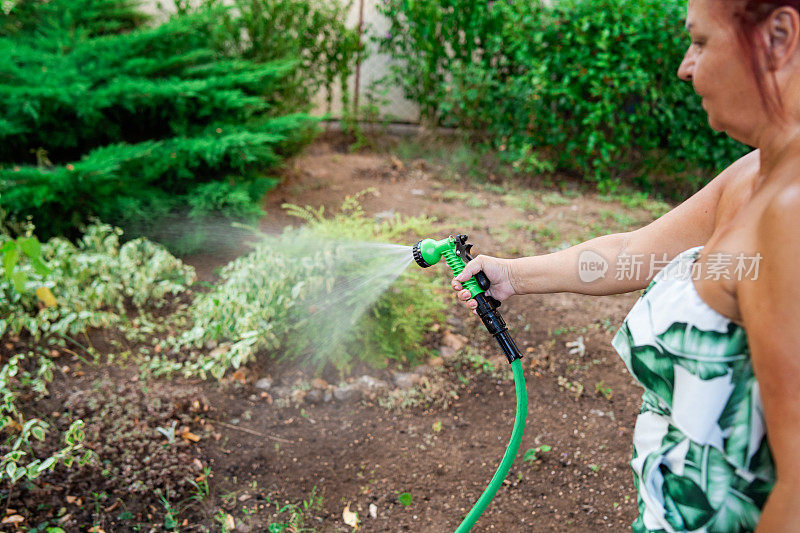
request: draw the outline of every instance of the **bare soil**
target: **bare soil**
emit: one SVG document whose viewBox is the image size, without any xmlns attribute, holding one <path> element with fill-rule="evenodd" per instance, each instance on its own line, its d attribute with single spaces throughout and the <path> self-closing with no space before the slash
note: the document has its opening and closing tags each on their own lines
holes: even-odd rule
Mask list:
<svg viewBox="0 0 800 533">
<path fill-rule="evenodd" d="M 449 375 L 458 395 L 449 408 L 385 410 L 374 400 L 280 406 L 252 385 L 265 374 L 280 378 L 302 370 L 269 365 L 247 370 L 221 383 L 174 381 L 137 383 L 137 368 L 88 366 L 65 358 L 45 407 L 56 411 L 62 402 L 85 417 L 151 417 L 125 428 L 131 441 L 87 431 L 95 446 L 115 446 L 117 458 L 128 448 L 160 458 L 164 481 L 153 479 L 151 485 L 183 496 L 177 519 L 182 531 L 221 530 L 229 514 L 238 531 L 279 531 L 276 507 L 322 495 L 322 504 L 305 510 L 305 526 L 320 531 L 353 531 L 343 520 L 344 507 L 358 513 L 363 531 L 445 532 L 454 530 L 488 483 L 506 447 L 515 415 L 513 382 L 478 372 L 466 373 L 467 384 Z M 625 531 L 636 516 L 635 497 L 630 469 L 631 433 L 642 394 L 609 343 L 637 294 L 602 297 L 555 294 L 512 298 L 501 309 L 513 335 L 526 355 L 523 361 L 527 380 L 528 418 L 520 452 L 505 483 L 473 531 L 546 532 Z M 600 200 L 593 192 L 538 189 L 534 196 L 556 198 L 531 210 L 512 208 L 497 187 L 444 179 L 440 168 L 424 160 L 399 160 L 390 152 L 349 153 L 322 139 L 289 164 L 283 183 L 266 198 L 262 229 L 269 232 L 297 222 L 286 216 L 280 206 L 286 202 L 335 210 L 346 196 L 370 189 L 361 200 L 366 213 L 377 217 L 393 213 L 436 216 L 440 234 L 468 233 L 477 253 L 505 256 L 548 252 L 559 239 L 584 238 L 600 227 L 617 230 L 607 211 L 625 214 L 629 223 L 642 224 L 653 216 L 647 212 Z M 68 531 L 164 530 L 165 508 L 154 495 L 131 492 L 123 480 L 136 481 L 135 468 L 152 468 L 130 459 L 131 470 L 112 463 L 114 484 L 103 471 L 59 479 L 39 490 L 12 497 L 8 505 L 26 513 L 28 527 L 50 520 Z M 449 320 L 441 328 L 467 337 L 469 346 L 489 356 L 499 352 L 477 319 L 454 300 Z M 184 465 L 183 477 L 202 481 L 202 467 L 210 467 L 210 494 L 201 501 L 188 501 L 189 486 L 170 484 L 174 464 Z M 159 441 L 153 450 L 146 435 L 171 420 L 180 420 L 177 431 L 200 437 L 199 441 L 179 437 L 173 447 Z M 188 257 L 202 279 L 214 280 L 214 270 L 231 258 L 212 255 Z M 87 403 L 86 393 L 99 390 L 113 408 Z M 524 451 L 543 445 L 552 447 L 533 461 L 523 461 Z M 566 344 L 582 337 L 585 354 L 571 353 Z M 401 504 L 398 495 L 410 493 L 411 505 Z M 123 508 L 133 515 L 120 518 Z"/>
</svg>

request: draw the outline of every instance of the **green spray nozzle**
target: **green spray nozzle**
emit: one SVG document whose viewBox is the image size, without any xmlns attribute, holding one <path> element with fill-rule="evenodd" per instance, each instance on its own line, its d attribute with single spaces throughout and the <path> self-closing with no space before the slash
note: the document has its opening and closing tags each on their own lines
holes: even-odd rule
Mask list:
<svg viewBox="0 0 800 533">
<path fill-rule="evenodd" d="M 487 329 L 496 339 L 510 362 L 523 357 L 508 332 L 505 322 L 497 311 L 501 303 L 484 292 L 490 287 L 490 283 L 484 272 L 480 272 L 462 284 L 465 289 L 469 290 L 472 297 L 477 303 L 476 311 Z M 472 245 L 467 243 L 467 235 L 458 235 L 454 238 L 452 235 L 447 238 L 437 241 L 433 239 L 424 239 L 415 244 L 412 249 L 413 256 L 418 265 L 424 268 L 430 267 L 444 259 L 453 272 L 454 276 L 458 276 L 463 270 L 467 262 L 473 259 L 470 253 Z"/>
<path fill-rule="evenodd" d="M 472 246 L 466 242 L 468 237 L 464 235 L 458 235 L 454 238 L 452 235 L 447 238 L 437 241 L 430 238 L 422 240 L 415 244 L 412 251 L 414 259 L 419 266 L 426 268 L 434 265 L 444 258 L 447 264 L 451 269 L 455 277 L 461 274 L 467 262 L 471 260 L 470 250 Z M 480 272 L 462 284 L 465 288 L 469 290 L 473 298 L 485 292 L 489 287 L 490 283 L 484 274 Z M 495 301 L 496 305 L 500 303 Z"/>
</svg>

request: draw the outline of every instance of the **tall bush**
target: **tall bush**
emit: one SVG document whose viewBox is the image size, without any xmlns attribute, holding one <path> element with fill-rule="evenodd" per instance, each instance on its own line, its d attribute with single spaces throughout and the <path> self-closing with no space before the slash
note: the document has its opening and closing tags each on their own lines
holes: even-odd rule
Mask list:
<svg viewBox="0 0 800 533">
<path fill-rule="evenodd" d="M 699 169 L 706 177 L 746 151 L 743 146 L 711 130 L 690 85 L 678 79 L 675 74 L 688 42 L 683 25 L 685 0 L 559 0 L 548 7 L 538 2 L 481 2 L 474 0 L 386 0 L 380 9 L 391 21 L 391 32 L 379 37 L 381 49 L 393 55 L 396 61 L 390 80 L 401 85 L 409 98 L 419 103 L 424 116 L 433 123 L 464 128 L 487 139 L 511 161 L 524 158 L 532 147 L 549 156 L 559 169 L 575 172 L 611 188 L 622 178 L 637 178 L 646 186 L 651 185 L 643 173 L 668 156 L 671 170 Z"/>
<path fill-rule="evenodd" d="M 0 207 L 16 218 L 32 216 L 41 236 L 71 233 L 91 215 L 128 227 L 130 235 L 153 232 L 167 221 L 189 217 L 195 224 L 210 216 L 251 219 L 259 214 L 262 194 L 277 182 L 269 172 L 314 136 L 316 120 L 304 114 L 287 114 L 280 100 L 281 80 L 293 72 L 298 62 L 291 57 L 259 64 L 213 47 L 218 41 L 217 21 L 225 15 L 225 8 L 214 5 L 175 17 L 158 27 L 140 26 L 141 20 L 131 20 L 131 2 L 124 0 L 53 0 L 46 2 L 28 0 L 14 5 L 0 35 Z M 28 19 L 41 13 L 40 23 L 31 26 Z M 105 16 L 97 18 L 98 6 L 104 7 Z M 120 9 L 119 19 L 114 19 L 114 5 Z"/>
<path fill-rule="evenodd" d="M 347 15 L 354 1 L 326 0 L 232 0 L 233 9 L 225 11 L 225 18 L 218 23 L 224 30 L 223 44 L 245 59 L 262 63 L 289 57 L 298 59 L 298 67 L 282 78 L 281 101 L 288 109 L 310 110 L 315 96 L 325 89 L 328 108 L 331 109 L 334 87 L 338 84 L 341 90 L 342 106 L 346 109 L 350 105 L 352 96 L 349 92 L 347 82 L 357 63 L 365 57 L 366 49 L 360 39 L 358 29 L 346 25 Z"/>
</svg>

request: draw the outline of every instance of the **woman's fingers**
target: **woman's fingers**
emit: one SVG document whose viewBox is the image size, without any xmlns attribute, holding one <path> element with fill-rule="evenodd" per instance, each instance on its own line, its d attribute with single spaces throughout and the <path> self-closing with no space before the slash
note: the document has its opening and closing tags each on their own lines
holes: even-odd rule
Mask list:
<svg viewBox="0 0 800 533">
<path fill-rule="evenodd" d="M 455 279 L 460 282 L 464 282 L 482 270 L 483 262 L 483 256 L 479 255 L 469 262 L 465 266 L 463 270 Z"/>
</svg>

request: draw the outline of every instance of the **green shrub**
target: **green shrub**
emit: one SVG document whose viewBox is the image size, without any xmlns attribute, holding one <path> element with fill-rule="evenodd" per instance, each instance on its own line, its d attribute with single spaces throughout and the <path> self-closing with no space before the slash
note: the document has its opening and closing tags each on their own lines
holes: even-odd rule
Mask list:
<svg viewBox="0 0 800 533">
<path fill-rule="evenodd" d="M 295 76 L 297 61 L 291 57 L 260 64 L 214 48 L 219 38 L 218 22 L 227 9 L 213 6 L 175 17 L 156 27 L 135 25 L 129 17 L 131 2 L 104 0 L 52 0 L 48 2 L 23 2 L 13 7 L 8 19 L 20 18 L 14 29 L 0 36 L 0 207 L 19 220 L 31 215 L 41 237 L 65 234 L 77 236 L 77 228 L 91 216 L 129 228 L 128 235 L 151 234 L 177 215 L 201 224 L 209 211 L 222 218 L 251 220 L 258 215 L 261 196 L 278 182 L 268 174 L 288 154 L 293 153 L 316 134 L 316 119 L 303 114 L 286 114 L 279 95 L 285 76 Z M 114 4 L 122 11 L 115 32 L 98 27 L 97 6 L 103 6 L 109 22 Z M 40 23 L 29 29 L 28 18 L 43 13 Z"/>
<path fill-rule="evenodd" d="M 181 369 L 184 373 L 221 377 L 230 368 L 236 368 L 252 360 L 259 351 L 266 352 L 269 357 L 308 362 L 319 369 L 328 363 L 342 371 L 358 360 L 379 367 L 389 360 L 412 364 L 427 354 L 422 342 L 432 324 L 441 320 L 444 307 L 441 282 L 417 270 L 410 271 L 389 289 L 389 284 L 411 260 L 410 247 L 393 247 L 379 242 L 400 239 L 411 231 L 429 232 L 431 220 L 423 217 L 404 219 L 399 217 L 378 223 L 365 215 L 355 199 L 350 198 L 336 216 L 326 217 L 322 210 L 287 205 L 289 212 L 303 218 L 307 223 L 303 228 L 263 239 L 250 254 L 236 259 L 221 271 L 221 283 L 208 293 L 198 295 L 190 310 L 192 327 L 172 341 L 178 350 L 192 355 L 178 364 L 163 357 L 151 359 L 148 367 L 156 373 Z M 217 346 L 208 353 L 202 353 L 201 347 Z"/>
<path fill-rule="evenodd" d="M 127 303 L 139 310 L 161 307 L 165 302 L 165 296 L 181 293 L 194 280 L 194 269 L 184 265 L 161 246 L 141 238 L 119 245 L 122 231 L 105 224 L 90 225 L 76 245 L 63 238 L 53 238 L 40 246 L 40 257 L 45 269 L 36 261 L 18 261 L 15 267 L 25 281 L 20 285 L 13 278 L 0 277 L 0 338 L 6 333 L 17 334 L 24 332 L 36 339 L 44 338 L 50 342 L 85 331 L 87 327 L 101 327 L 119 323 L 125 316 Z M 15 241 L 6 235 L 0 234 L 0 251 Z"/>
<path fill-rule="evenodd" d="M 431 122 L 468 129 L 480 137 L 487 136 L 508 162 L 528 171 L 548 171 L 538 157 L 549 157 L 558 169 L 576 172 L 610 189 L 622 178 L 630 178 L 647 188 L 655 185 L 643 174 L 664 163 L 667 154 L 670 172 L 683 173 L 696 189 L 704 180 L 691 177 L 694 172 L 707 177 L 743 153 L 746 148 L 711 129 L 690 84 L 680 81 L 675 74 L 688 42 L 683 25 L 685 0 L 562 0 L 549 7 L 536 2 L 488 2 L 472 0 L 386 0 L 379 8 L 392 21 L 389 33 L 379 38 L 382 50 L 391 54 L 398 63 L 388 81 L 400 84 L 407 97 L 419 104 L 424 117 Z"/>
<path fill-rule="evenodd" d="M 292 57 L 299 61 L 298 67 L 287 74 L 281 81 L 281 104 L 288 110 L 310 110 L 315 96 L 324 89 L 327 97 L 328 111 L 331 107 L 335 83 L 340 85 L 343 109 L 348 109 L 351 95 L 346 84 L 357 63 L 365 57 L 365 48 L 361 42 L 357 28 L 348 28 L 346 24 L 347 15 L 352 7 L 352 0 L 345 3 L 334 0 L 315 1 L 307 0 L 234 0 L 231 4 L 234 9 L 225 12 L 225 18 L 219 21 L 224 46 L 232 49 L 243 58 L 261 63 Z"/>
</svg>

